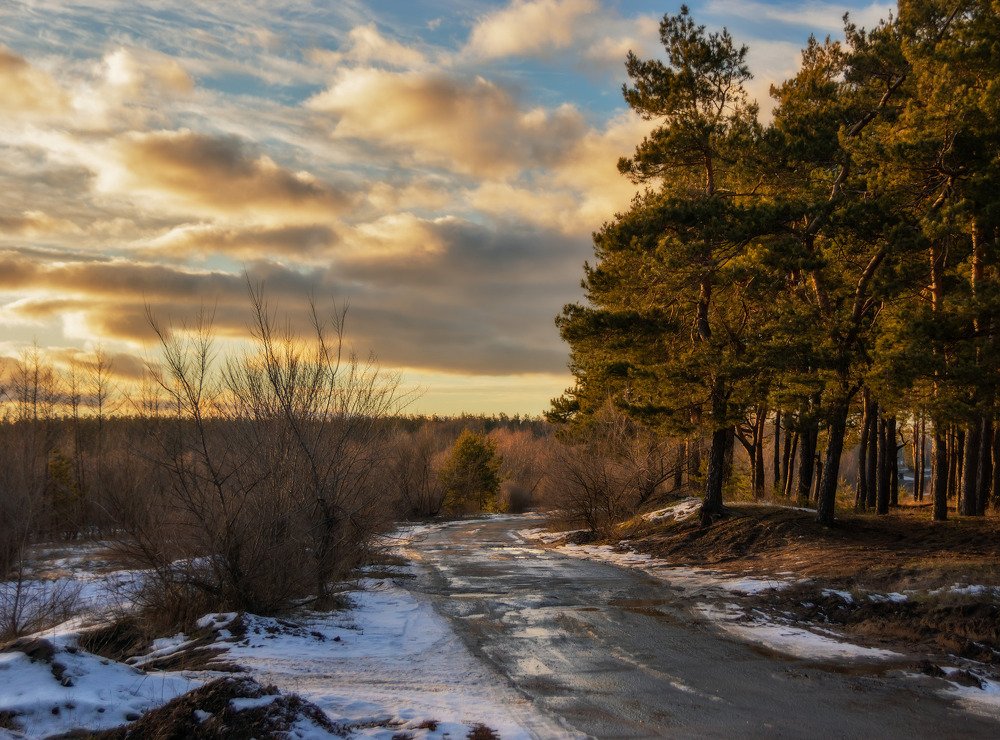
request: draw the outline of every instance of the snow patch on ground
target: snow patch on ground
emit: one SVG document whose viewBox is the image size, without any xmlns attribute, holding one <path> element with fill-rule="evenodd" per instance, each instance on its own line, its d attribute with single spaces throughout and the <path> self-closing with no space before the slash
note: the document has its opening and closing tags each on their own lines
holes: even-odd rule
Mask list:
<svg viewBox="0 0 1000 740">
<path fill-rule="evenodd" d="M 863 659 L 876 660 L 899 659 L 905 657 L 892 651 L 859 646 L 801 628 L 777 623 L 758 615 L 748 622 L 745 613 L 738 607 L 722 610 L 709 604 L 698 604 L 696 610 L 711 621 L 716 623 L 726 632 L 745 640 L 762 644 L 771 649 L 803 659 Z"/>
<path fill-rule="evenodd" d="M 624 550 L 606 545 L 576 545 L 569 544 L 558 547 L 559 552 L 576 557 L 598 560 L 620 566 L 639 569 L 682 589 L 698 592 L 715 589 L 738 594 L 749 595 L 790 587 L 794 582 L 783 579 L 771 579 L 754 576 L 736 577 L 708 569 L 673 565 L 668 561 L 630 550 Z M 530 539 L 536 530 L 521 530 L 517 534 Z"/>
<path fill-rule="evenodd" d="M 257 617 L 247 619 L 247 632 L 232 643 L 218 643 L 227 650 L 222 657 L 247 668 L 258 681 L 297 694 L 321 707 L 334 721 L 351 725 L 355 737 L 390 737 L 397 732 L 417 730 L 420 723 L 437 722 L 437 731 L 419 731 L 421 737 L 464 737 L 472 726 L 482 722 L 507 739 L 550 735 L 549 721 L 534 712 L 531 705 L 476 659 L 432 606 L 389 580 L 363 582 L 364 589 L 347 594 L 355 606 L 345 612 L 315 613 L 297 621 L 297 629 L 290 629 L 275 620 Z"/>
<path fill-rule="evenodd" d="M 76 633 L 68 632 L 45 637 L 55 650 L 50 659 L 37 656 L 33 659 L 24 653 L 15 651 L 0 653 L 0 709 L 14 713 L 14 720 L 24 731 L 21 737 L 45 737 L 79 728 L 94 730 L 110 728 L 138 718 L 141 713 L 159 706 L 200 685 L 200 681 L 184 673 L 145 673 L 135 668 L 90 654 L 76 646 Z"/>
<path fill-rule="evenodd" d="M 722 607 L 702 604 L 697 608 L 701 615 L 717 624 L 726 632 L 740 639 L 758 643 L 780 652 L 800 658 L 825 660 L 834 659 L 854 659 L 885 660 L 903 658 L 900 654 L 891 651 L 865 647 L 842 641 L 834 632 L 827 635 L 774 621 L 757 611 L 751 620 L 739 605 L 724 603 Z M 789 579 L 771 579 L 754 576 L 736 577 L 708 569 L 672 565 L 667 561 L 645 554 L 604 545 L 561 545 L 556 551 L 573 556 L 598 560 L 620 566 L 639 569 L 679 589 L 688 596 L 722 601 L 729 594 L 745 596 L 786 588 L 800 581 Z M 835 594 L 849 603 L 854 602 L 850 592 L 825 589 L 824 595 Z M 901 602 L 908 598 L 903 594 L 874 595 L 885 601 Z M 522 530 L 517 534 L 528 539 L 541 540 L 540 530 Z M 620 547 L 627 547 L 626 541 Z"/>
<path fill-rule="evenodd" d="M 939 595 L 947 593 L 962 596 L 991 596 L 995 598 L 1000 598 L 1000 587 L 974 584 L 962 584 L 956 583 L 949 587 L 944 587 L 932 590 L 928 592 L 931 595 Z"/>
<path fill-rule="evenodd" d="M 821 591 L 822 595 L 826 597 L 834 596 L 838 597 L 848 604 L 853 604 L 855 600 L 852 594 L 848 591 L 826 588 Z"/>
<path fill-rule="evenodd" d="M 904 594 L 896 592 L 886 594 L 878 594 L 874 593 L 868 594 L 869 601 L 876 603 L 904 603 L 910 598 Z"/>
<path fill-rule="evenodd" d="M 1000 682 L 980 677 L 982 688 L 977 688 L 973 686 L 964 685 L 950 681 L 953 687 L 943 690 L 945 694 L 953 697 L 968 710 L 993 716 L 1000 716 Z M 959 668 L 942 668 L 949 677 L 959 672 Z"/>
<path fill-rule="evenodd" d="M 689 497 L 664 508 L 643 514 L 641 518 L 646 521 L 651 522 L 678 521 L 684 521 L 693 517 L 697 514 L 702 505 L 702 500 L 694 497 Z"/>
</svg>

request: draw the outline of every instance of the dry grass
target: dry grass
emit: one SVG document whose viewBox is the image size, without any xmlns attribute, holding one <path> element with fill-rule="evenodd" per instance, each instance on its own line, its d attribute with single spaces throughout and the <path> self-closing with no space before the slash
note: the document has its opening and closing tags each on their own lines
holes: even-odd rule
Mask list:
<svg viewBox="0 0 1000 740">
<path fill-rule="evenodd" d="M 731 506 L 731 516 L 704 528 L 695 520 L 654 524 L 637 520 L 620 533 L 635 548 L 680 564 L 705 565 L 724 570 L 770 574 L 783 572 L 874 589 L 934 588 L 961 582 L 1000 585 L 1000 518 L 993 516 L 933 522 L 929 510 L 915 507 L 900 508 L 887 515 L 842 513 L 836 527 L 821 526 L 811 512 L 771 505 L 738 504 Z"/>
</svg>

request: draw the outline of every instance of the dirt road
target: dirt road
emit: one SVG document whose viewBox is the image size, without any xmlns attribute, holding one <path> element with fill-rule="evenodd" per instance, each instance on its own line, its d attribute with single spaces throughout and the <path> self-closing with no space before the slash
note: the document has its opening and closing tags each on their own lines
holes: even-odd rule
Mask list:
<svg viewBox="0 0 1000 740">
<path fill-rule="evenodd" d="M 630 569 L 569 557 L 526 541 L 517 531 L 533 524 L 513 517 L 456 522 L 422 535 L 409 545 L 409 555 L 425 566 L 423 575 L 409 587 L 424 593 L 451 622 L 468 646 L 566 729 L 567 736 L 624 737 L 944 738 L 1000 737 L 1000 719 L 970 713 L 937 692 L 943 683 L 912 675 L 912 661 L 816 663 L 787 658 L 726 636 L 692 609 L 699 596 Z"/>
</svg>

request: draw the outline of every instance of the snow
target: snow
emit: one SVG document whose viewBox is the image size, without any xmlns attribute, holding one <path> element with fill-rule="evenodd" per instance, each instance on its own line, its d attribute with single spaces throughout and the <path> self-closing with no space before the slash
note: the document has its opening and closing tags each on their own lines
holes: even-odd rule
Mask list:
<svg viewBox="0 0 1000 740">
<path fill-rule="evenodd" d="M 132 667 L 93 655 L 77 647 L 75 633 L 67 632 L 47 638 L 56 650 L 52 663 L 39 659 L 33 661 L 22 652 L 0 653 L 0 709 L 14 712 L 16 722 L 24 728 L 23 737 L 44 737 L 78 728 L 96 730 L 114 727 L 137 718 L 143 712 L 158 706 L 198 686 L 201 682 L 181 673 L 145 673 Z"/>
<path fill-rule="evenodd" d="M 789 587 L 794 582 L 783 579 L 762 578 L 757 576 L 733 576 L 708 569 L 673 565 L 668 561 L 633 551 L 620 549 L 606 545 L 567 545 L 559 546 L 558 551 L 572 556 L 603 561 L 624 567 L 635 568 L 683 589 L 698 592 L 714 589 L 744 595 L 754 595 L 770 590 L 777 590 Z M 533 530 L 521 530 L 517 534 L 531 538 Z"/>
<path fill-rule="evenodd" d="M 388 580 L 366 580 L 362 589 L 348 593 L 354 608 L 344 612 L 314 613 L 298 621 L 299 629 L 288 629 L 274 619 L 248 617 L 246 636 L 234 643 L 217 643 L 227 649 L 222 658 L 247 668 L 258 681 L 298 695 L 320 706 L 333 720 L 354 726 L 352 737 L 389 737 L 404 730 L 413 731 L 424 721 L 439 723 L 434 733 L 420 731 L 420 736 L 439 737 L 446 733 L 463 738 L 473 724 L 484 723 L 505 738 L 525 738 L 551 734 L 548 720 L 533 712 L 530 704 L 475 658 L 429 603 Z"/>
<path fill-rule="evenodd" d="M 582 529 L 563 531 L 552 531 L 542 528 L 528 528 L 517 532 L 526 539 L 538 541 L 543 543 L 549 545 L 564 541 L 568 537 L 575 534 L 581 533 L 587 531 Z"/>
<path fill-rule="evenodd" d="M 869 601 L 876 603 L 903 603 L 908 601 L 909 597 L 903 593 L 893 592 L 888 594 L 868 594 Z"/>
<path fill-rule="evenodd" d="M 744 640 L 761 644 L 773 650 L 802 659 L 861 659 L 876 660 L 903 659 L 903 655 L 891 651 L 860 646 L 846 642 L 805 629 L 779 623 L 765 618 L 758 614 L 752 621 L 746 621 L 746 616 L 742 609 L 733 605 L 723 611 L 709 604 L 698 604 L 696 608 L 699 613 L 716 624 L 727 633 Z"/>
<path fill-rule="evenodd" d="M 863 647 L 838 639 L 834 632 L 827 635 L 775 621 L 758 612 L 751 620 L 739 605 L 726 604 L 721 608 L 703 603 L 698 608 L 700 615 L 715 623 L 725 632 L 739 639 L 763 644 L 772 649 L 795 657 L 824 660 L 831 659 L 852 659 L 885 660 L 903 658 L 900 654 L 891 651 Z M 738 577 L 703 568 L 678 566 L 646 554 L 604 545 L 562 545 L 557 548 L 558 552 L 573 556 L 598 560 L 629 568 L 636 568 L 681 590 L 688 598 L 695 597 L 722 603 L 729 594 L 748 596 L 789 587 L 797 581 L 786 579 L 772 579 L 755 576 Z M 849 592 L 826 589 L 823 594 L 835 594 L 849 602 L 854 600 Z M 888 601 L 907 600 L 905 595 L 896 593 L 883 596 Z M 523 530 L 517 533 L 524 537 L 540 539 L 535 530 Z"/>
<path fill-rule="evenodd" d="M 825 588 L 827 589 L 822 589 L 822 595 L 827 597 L 832 596 L 836 596 L 840 598 L 848 604 L 853 604 L 855 600 L 852 594 L 847 591 Z"/>
<path fill-rule="evenodd" d="M 994 716 L 1000 716 L 1000 682 L 977 676 L 983 685 L 981 689 L 974 686 L 963 685 L 950 680 L 951 686 L 943 691 L 946 695 L 952 696 L 967 709 L 974 712 Z M 955 668 L 946 668 L 942 668 L 949 678 L 961 669 Z"/>
<path fill-rule="evenodd" d="M 226 613 L 215 613 L 206 615 L 197 620 L 196 626 L 201 629 L 205 629 L 210 627 L 219 628 L 227 626 L 237 617 L 237 613 L 232 612 Z"/>
<path fill-rule="evenodd" d="M 233 710 L 238 711 L 244 711 L 250 709 L 255 709 L 267 706 L 273 703 L 281 697 L 281 694 L 272 694 L 254 698 L 245 697 L 241 698 L 231 699 L 229 703 Z"/>
<path fill-rule="evenodd" d="M 352 724 L 352 737 L 388 738 L 402 731 L 417 737 L 463 737 L 479 722 L 510 738 L 559 735 L 561 731 L 532 709 L 529 703 L 473 656 L 431 604 L 390 581 L 365 579 L 348 596 L 354 608 L 341 612 L 309 613 L 294 623 L 246 615 L 246 635 L 232 626 L 237 613 L 207 614 L 196 623 L 199 629 L 217 629 L 221 659 L 245 667 L 261 684 L 271 684 L 318 704 L 335 722 Z M 28 585 L 44 594 L 56 588 L 79 590 L 78 617 L 40 635 L 52 642 L 72 686 L 62 686 L 48 662 L 32 661 L 21 652 L 0 653 L 0 710 L 14 711 L 26 728 L 25 737 L 40 737 L 79 728 L 97 730 L 121 725 L 214 677 L 207 672 L 145 673 L 139 668 L 144 662 L 185 649 L 193 641 L 181 633 L 155 640 L 148 653 L 130 660 L 131 666 L 101 658 L 76 647 L 82 624 L 105 621 L 112 607 L 128 607 L 120 595 L 123 586 L 132 586 L 143 573 L 111 570 L 99 557 L 101 544 L 69 549 L 65 547 L 38 548 Z M 459 524 L 449 522 L 406 526 L 385 542 L 393 546 L 413 541 L 434 529 Z M 308 739 L 328 736 L 327 732 L 303 720 L 294 727 L 289 737 Z M 520 557 L 531 558 L 538 550 L 526 546 Z M 14 584 L 0 583 L 0 595 Z M 436 730 L 418 726 L 426 722 L 436 725 Z"/>
<path fill-rule="evenodd" d="M 938 595 L 946 593 L 962 596 L 991 596 L 995 598 L 1000 598 L 1000 587 L 975 584 L 961 584 L 957 583 L 949 587 L 943 587 L 927 592 L 932 595 Z"/>
<path fill-rule="evenodd" d="M 697 514 L 702 505 L 702 500 L 694 497 L 689 497 L 664 508 L 641 515 L 642 519 L 649 522 L 678 521 L 684 521 L 691 518 Z"/>
<path fill-rule="evenodd" d="M 365 579 L 358 590 L 347 593 L 354 608 L 341 612 L 310 613 L 295 622 L 244 615 L 245 630 L 229 629 L 237 614 L 206 614 L 197 624 L 220 629 L 216 646 L 224 650 L 222 658 L 246 668 L 261 684 L 271 684 L 318 704 L 334 721 L 352 726 L 352 737 L 388 738 L 404 730 L 418 737 L 463 737 L 479 722 L 497 731 L 504 739 L 559 735 L 559 730 L 472 654 L 430 604 L 388 580 Z M 75 624 L 44 634 L 56 648 L 56 659 L 73 685 L 62 686 L 48 662 L 31 660 L 19 652 L 0 653 L 0 709 L 15 711 L 28 737 L 42 737 L 76 728 L 97 730 L 121 725 L 210 679 L 211 673 L 145 673 L 133 666 L 100 658 L 78 648 Z M 181 634 L 156 640 L 148 653 L 135 659 L 137 664 L 184 648 L 191 640 Z M 303 739 L 329 736 L 309 723 L 299 723 L 289 736 Z M 257 707 L 276 699 L 271 697 L 233 700 L 234 709 Z M 437 725 L 436 730 L 418 726 L 429 722 Z"/>
</svg>

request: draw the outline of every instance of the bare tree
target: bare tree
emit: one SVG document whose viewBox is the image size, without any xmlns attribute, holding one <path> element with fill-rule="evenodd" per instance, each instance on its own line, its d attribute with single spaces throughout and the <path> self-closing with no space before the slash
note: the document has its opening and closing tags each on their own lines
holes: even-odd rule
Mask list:
<svg viewBox="0 0 1000 740">
<path fill-rule="evenodd" d="M 207 608 L 275 612 L 310 596 L 320 602 L 331 597 L 331 587 L 364 558 L 375 534 L 387 523 L 391 513 L 381 482 L 389 428 L 383 418 L 398 411 L 403 400 L 398 377 L 383 372 L 372 357 L 363 361 L 343 351 L 344 311 L 335 310 L 330 321 L 323 321 L 314 305 L 309 312 L 310 333 L 301 337 L 287 320 L 280 325 L 259 288 L 250 288 L 252 340 L 246 350 L 220 360 L 215 349 L 211 315 L 203 312 L 192 325 L 171 330 L 149 317 L 161 345 L 161 366 L 151 369 L 172 412 L 146 419 L 151 438 L 147 454 L 153 466 L 149 484 L 156 494 L 121 504 L 122 518 L 129 533 L 121 547 L 155 573 L 146 596 L 150 602 L 189 603 L 192 614 L 176 614 L 179 621 Z"/>
</svg>

